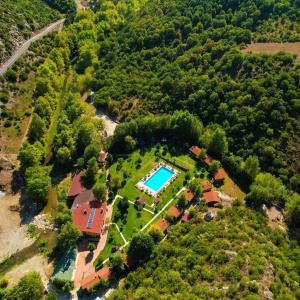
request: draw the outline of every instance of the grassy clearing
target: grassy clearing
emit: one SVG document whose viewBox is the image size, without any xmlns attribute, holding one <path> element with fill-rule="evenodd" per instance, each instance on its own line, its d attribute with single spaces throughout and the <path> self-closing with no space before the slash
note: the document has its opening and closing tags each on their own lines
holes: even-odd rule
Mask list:
<svg viewBox="0 0 300 300">
<path fill-rule="evenodd" d="M 179 170 L 180 173 L 176 180 L 164 190 L 164 191 L 159 197 L 161 201 L 157 208 L 157 210 L 161 209 L 186 183 L 187 179 L 196 175 L 195 171 L 196 169 L 196 162 L 186 154 L 172 154 L 160 148 L 158 153 L 156 148 L 152 148 L 146 152 L 136 151 L 126 158 L 119 160 L 112 165 L 109 171 L 112 177 L 119 177 L 121 181 L 126 180 L 126 182 L 124 186 L 117 191 L 119 195 L 128 197 L 128 199 L 134 202 L 135 199 L 142 196 L 146 201 L 149 206 L 154 202 L 154 198 L 147 195 L 136 188 L 135 185 L 154 167 L 161 161 L 166 160 L 166 163 Z M 187 172 L 175 166 L 178 165 L 187 170 Z M 137 167 L 139 159 L 141 162 L 139 167 Z"/>
<path fill-rule="evenodd" d="M 121 219 L 115 220 L 113 214 L 113 219 L 118 225 L 121 231 L 127 240 L 131 240 L 134 234 L 138 233 L 140 230 L 153 216 L 152 214 L 144 210 L 137 210 L 134 205 L 130 204 L 128 210 L 127 216 L 123 220 Z M 121 199 L 120 198 L 115 202 L 114 207 L 114 213 L 117 209 L 117 205 L 118 203 Z"/>
<path fill-rule="evenodd" d="M 244 200 L 246 195 L 240 188 L 229 176 L 225 170 L 225 180 L 223 185 L 221 186 L 220 190 L 232 197 L 243 201 Z"/>
<path fill-rule="evenodd" d="M 97 259 L 95 260 L 94 265 L 96 266 L 102 262 L 103 261 L 110 257 L 112 253 L 113 253 L 124 244 L 124 242 L 121 236 L 114 225 L 110 225 L 108 235 L 106 244 L 104 248 L 101 252 Z"/>
<path fill-rule="evenodd" d="M 275 54 L 279 52 L 285 52 L 295 54 L 297 57 L 297 61 L 300 62 L 300 42 L 273 43 L 269 42 L 270 43 L 253 43 L 247 46 L 248 47 L 243 50 L 243 53 L 254 53 L 254 54 L 258 53 Z"/>
</svg>

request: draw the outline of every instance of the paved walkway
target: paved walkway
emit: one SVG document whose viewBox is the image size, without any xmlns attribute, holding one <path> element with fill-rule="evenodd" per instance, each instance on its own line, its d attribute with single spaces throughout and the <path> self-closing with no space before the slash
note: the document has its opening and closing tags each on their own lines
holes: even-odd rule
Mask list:
<svg viewBox="0 0 300 300">
<path fill-rule="evenodd" d="M 108 234 L 108 227 L 102 235 L 97 245 L 97 248 L 93 251 L 92 255 L 91 252 L 87 250 L 87 242 L 78 245 L 78 254 L 76 259 L 76 263 L 73 275 L 73 278 L 75 287 L 79 287 L 79 284 L 82 279 L 95 271 L 94 265 L 93 264 L 95 260 L 99 255 L 102 250 L 104 249 L 106 242 Z M 113 204 L 107 206 L 106 219 L 110 222 L 112 215 L 112 210 Z"/>
<path fill-rule="evenodd" d="M 139 231 L 144 231 L 160 214 L 171 204 L 182 191 L 186 189 L 184 186 L 181 190 L 176 193 L 176 195 L 171 198 L 159 212 L 155 215 L 154 216 L 149 222 L 144 225 L 144 227 Z"/>
<path fill-rule="evenodd" d="M 112 223 L 109 225 L 113 225 L 116 226 L 117 231 L 118 231 L 122 238 L 125 244 L 127 243 L 127 241 L 124 236 L 122 232 L 120 230 L 117 224 L 116 223 Z"/>
<path fill-rule="evenodd" d="M 156 214 L 154 212 L 147 209 L 148 208 L 143 207 L 143 211 L 144 210 L 152 214 L 152 215 Z M 135 205 L 135 203 L 129 200 L 128 201 L 128 202 L 134 205 Z"/>
</svg>

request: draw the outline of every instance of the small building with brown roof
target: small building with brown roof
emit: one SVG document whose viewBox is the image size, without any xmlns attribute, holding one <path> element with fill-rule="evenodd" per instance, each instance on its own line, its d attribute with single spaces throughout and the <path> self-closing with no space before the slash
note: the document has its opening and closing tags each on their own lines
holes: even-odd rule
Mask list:
<svg viewBox="0 0 300 300">
<path fill-rule="evenodd" d="M 212 206 L 218 203 L 221 203 L 221 197 L 220 199 L 219 195 L 217 191 L 209 191 L 211 192 L 207 192 L 203 193 L 203 198 L 206 204 L 210 206 Z"/>
<path fill-rule="evenodd" d="M 187 189 L 183 191 L 183 193 L 185 197 L 189 203 L 193 201 L 195 196 L 194 195 L 190 190 Z"/>
<path fill-rule="evenodd" d="M 154 227 L 159 229 L 164 233 L 166 233 L 170 225 L 170 223 L 165 219 L 161 219 L 157 221 L 154 225 Z"/>
<path fill-rule="evenodd" d="M 146 202 L 144 198 L 142 197 L 139 198 L 135 200 L 135 205 L 137 206 L 142 205 L 140 206 L 145 206 L 146 204 Z"/>
<path fill-rule="evenodd" d="M 209 180 L 205 180 L 202 184 L 202 190 L 203 192 L 207 192 L 211 191 L 212 187 L 212 185 Z"/>
<path fill-rule="evenodd" d="M 101 150 L 98 155 L 98 158 L 97 159 L 99 163 L 104 163 L 106 160 L 107 156 L 107 152 L 106 152 L 103 150 Z"/>
<path fill-rule="evenodd" d="M 223 169 L 218 169 L 214 174 L 214 180 L 217 182 L 223 182 L 225 179 L 225 173 Z"/>
<path fill-rule="evenodd" d="M 189 148 L 190 153 L 194 156 L 197 157 L 198 157 L 201 152 L 201 148 L 197 146 L 193 146 Z"/>
<path fill-rule="evenodd" d="M 113 278 L 113 269 L 110 267 L 103 267 L 98 271 L 91 274 L 84 278 L 80 281 L 80 286 L 81 290 L 88 291 L 90 291 L 101 279 L 107 282 Z"/>
<path fill-rule="evenodd" d="M 206 155 L 204 161 L 204 163 L 208 166 L 210 166 L 214 160 L 210 155 Z"/>
<path fill-rule="evenodd" d="M 68 192 L 68 197 L 75 197 L 86 190 L 86 189 L 83 184 L 83 180 L 82 175 L 80 172 L 77 172 L 74 177 L 72 183 Z"/>
<path fill-rule="evenodd" d="M 168 211 L 168 215 L 173 218 L 177 219 L 182 215 L 183 211 L 181 210 L 176 206 L 171 206 L 173 207 L 170 207 Z"/>
</svg>

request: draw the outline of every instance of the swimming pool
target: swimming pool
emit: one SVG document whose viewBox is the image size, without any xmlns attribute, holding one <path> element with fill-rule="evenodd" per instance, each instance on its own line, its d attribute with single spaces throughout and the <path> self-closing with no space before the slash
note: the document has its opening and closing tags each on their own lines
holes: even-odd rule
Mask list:
<svg viewBox="0 0 300 300">
<path fill-rule="evenodd" d="M 161 167 L 153 173 L 144 183 L 145 186 L 149 188 L 155 192 L 158 192 L 165 184 L 168 180 L 174 176 L 175 172 L 165 167 Z"/>
<path fill-rule="evenodd" d="M 138 188 L 142 191 L 150 195 L 155 197 L 165 189 L 173 180 L 177 176 L 179 172 L 176 170 L 162 163 L 160 163 L 160 164 L 151 170 L 136 186 Z"/>
</svg>

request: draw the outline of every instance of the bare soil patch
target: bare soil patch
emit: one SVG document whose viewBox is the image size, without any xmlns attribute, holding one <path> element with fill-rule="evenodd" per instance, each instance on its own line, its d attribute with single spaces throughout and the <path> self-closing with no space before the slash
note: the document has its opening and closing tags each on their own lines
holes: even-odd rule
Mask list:
<svg viewBox="0 0 300 300">
<path fill-rule="evenodd" d="M 47 259 L 47 258 L 41 255 L 36 255 L 21 264 L 15 267 L 10 271 L 6 274 L 9 279 L 9 285 L 12 286 L 16 284 L 21 278 L 29 272 L 35 271 L 36 272 L 40 273 L 41 276 L 44 283 L 46 284 L 53 271 L 53 266 L 52 264 L 48 264 Z"/>
<path fill-rule="evenodd" d="M 19 194 L 15 195 L 6 195 L 2 198 L 0 198 L 0 242 L 1 240 L 0 249 L 0 262 L 9 256 L 18 251 L 22 249 L 31 245 L 34 241 L 27 236 L 27 225 L 20 225 L 21 223 L 20 215 L 18 211 L 11 211 L 9 208 L 10 206 L 19 204 Z"/>
<path fill-rule="evenodd" d="M 253 53 L 255 54 L 260 53 L 275 54 L 279 52 L 286 52 L 291 53 L 297 55 L 297 61 L 300 62 L 300 42 L 286 43 L 275 43 L 269 42 L 271 43 L 253 43 L 247 46 L 242 52 L 245 53 Z"/>
</svg>

